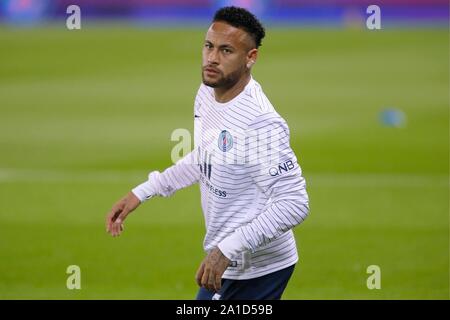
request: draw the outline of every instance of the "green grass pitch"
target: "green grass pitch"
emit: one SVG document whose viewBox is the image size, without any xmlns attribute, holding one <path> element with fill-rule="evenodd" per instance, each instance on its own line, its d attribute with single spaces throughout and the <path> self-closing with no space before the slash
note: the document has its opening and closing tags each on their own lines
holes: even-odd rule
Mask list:
<svg viewBox="0 0 450 320">
<path fill-rule="evenodd" d="M 202 242 L 205 231 L 200 207 L 198 185 L 184 190 L 167 199 L 154 199 L 142 206 L 127 219 L 124 235 L 114 239 L 105 233 L 104 216 L 114 202 L 134 186 L 145 180 L 148 171 L 170 166 L 171 134 L 174 128 L 193 128 L 193 100 L 200 81 L 201 46 L 206 28 L 178 29 L 151 29 L 115 26 L 91 26 L 86 23 L 80 31 L 67 31 L 63 25 L 31 29 L 0 28 L 0 299 L 192 299 L 196 295 L 195 272 L 203 257 Z M 297 29 L 269 28 L 253 75 L 290 127 L 292 145 L 301 163 L 310 196 L 311 214 L 304 224 L 295 229 L 301 260 L 284 295 L 285 299 L 449 299 L 449 125 L 448 30 L 368 30 Z M 378 112 L 387 107 L 400 108 L 407 117 L 406 127 L 398 128 L 381 126 Z M 73 264 L 81 267 L 81 290 L 68 290 L 66 268 Z M 381 290 L 368 290 L 366 267 L 377 264 L 381 269 Z"/>
</svg>

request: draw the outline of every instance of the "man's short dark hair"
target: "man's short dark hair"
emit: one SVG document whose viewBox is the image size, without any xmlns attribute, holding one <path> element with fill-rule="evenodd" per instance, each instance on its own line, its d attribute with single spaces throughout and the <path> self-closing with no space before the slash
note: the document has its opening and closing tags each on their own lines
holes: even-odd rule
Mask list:
<svg viewBox="0 0 450 320">
<path fill-rule="evenodd" d="M 222 21 L 234 27 L 242 29 L 248 33 L 252 37 L 255 42 L 257 49 L 261 44 L 262 40 L 265 35 L 265 29 L 257 18 L 251 13 L 247 10 L 243 8 L 232 6 L 227 7 L 223 7 L 216 12 L 212 22 Z"/>
</svg>

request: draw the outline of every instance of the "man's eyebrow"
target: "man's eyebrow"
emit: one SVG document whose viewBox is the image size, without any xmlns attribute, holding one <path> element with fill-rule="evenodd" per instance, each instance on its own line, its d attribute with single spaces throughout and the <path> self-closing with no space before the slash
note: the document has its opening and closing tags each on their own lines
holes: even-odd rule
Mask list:
<svg viewBox="0 0 450 320">
<path fill-rule="evenodd" d="M 236 49 L 230 44 L 223 44 L 218 47 L 222 49 L 224 48 L 227 48 Z"/>
<path fill-rule="evenodd" d="M 223 45 L 219 45 L 219 47 L 220 49 L 227 48 L 235 49 L 235 47 L 230 44 L 221 44 Z M 211 41 L 207 40 L 205 40 L 205 44 L 206 43 L 214 45 Z"/>
</svg>

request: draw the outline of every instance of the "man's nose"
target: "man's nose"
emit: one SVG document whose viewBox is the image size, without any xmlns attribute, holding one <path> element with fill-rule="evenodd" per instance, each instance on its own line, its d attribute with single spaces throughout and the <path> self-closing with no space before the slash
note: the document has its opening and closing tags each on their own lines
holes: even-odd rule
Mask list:
<svg viewBox="0 0 450 320">
<path fill-rule="evenodd" d="M 208 64 L 219 64 L 219 61 L 218 52 L 215 48 L 208 53 Z"/>
</svg>

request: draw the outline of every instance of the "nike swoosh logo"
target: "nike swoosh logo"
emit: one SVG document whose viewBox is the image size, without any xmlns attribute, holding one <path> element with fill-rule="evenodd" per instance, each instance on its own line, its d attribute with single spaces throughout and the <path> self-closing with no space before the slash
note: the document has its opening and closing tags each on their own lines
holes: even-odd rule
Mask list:
<svg viewBox="0 0 450 320">
<path fill-rule="evenodd" d="M 195 118 L 200 118 L 200 116 L 195 114 L 194 117 Z"/>
</svg>

